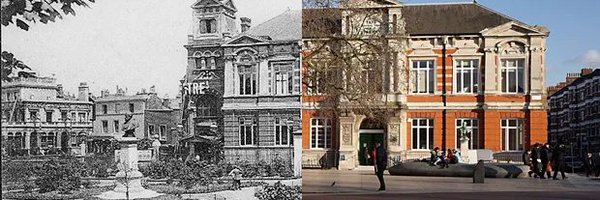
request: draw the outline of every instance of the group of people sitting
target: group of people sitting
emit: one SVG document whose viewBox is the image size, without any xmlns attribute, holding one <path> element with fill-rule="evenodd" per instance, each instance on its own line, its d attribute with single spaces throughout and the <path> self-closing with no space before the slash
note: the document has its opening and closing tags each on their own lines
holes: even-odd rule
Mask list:
<svg viewBox="0 0 600 200">
<path fill-rule="evenodd" d="M 460 163 L 462 162 L 461 158 L 460 151 L 456 149 L 447 149 L 447 151 L 440 150 L 440 148 L 439 147 L 435 147 L 431 152 L 430 150 L 430 165 L 435 166 L 440 165 L 442 169 L 443 167 L 448 168 L 449 164 L 453 164 Z"/>
</svg>

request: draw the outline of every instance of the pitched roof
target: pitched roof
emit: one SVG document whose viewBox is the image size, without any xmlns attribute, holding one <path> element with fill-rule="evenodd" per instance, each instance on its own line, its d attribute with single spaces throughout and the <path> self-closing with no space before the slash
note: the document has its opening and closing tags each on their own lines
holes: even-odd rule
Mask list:
<svg viewBox="0 0 600 200">
<path fill-rule="evenodd" d="M 427 35 L 450 34 L 476 34 L 487 28 L 494 27 L 513 21 L 521 24 L 525 24 L 517 20 L 504 15 L 476 3 L 456 3 L 452 4 L 432 4 L 406 5 L 403 9 L 403 16 L 406 22 L 406 31 L 411 35 Z"/>
<path fill-rule="evenodd" d="M 445 4 L 406 4 L 401 8 L 406 25 L 406 30 L 409 35 L 430 35 L 453 34 L 479 34 L 483 29 L 494 27 L 513 21 L 519 24 L 526 25 L 526 24 L 510 17 L 476 3 L 447 3 Z M 311 38 L 324 37 L 341 33 L 342 10 L 337 8 L 328 8 L 324 9 L 303 9 L 303 38 Z M 545 30 L 544 26 L 537 29 Z"/>
<path fill-rule="evenodd" d="M 295 10 L 287 10 L 287 11 L 268 20 L 256 26 L 250 28 L 247 32 L 249 34 L 259 36 L 269 36 L 273 40 L 300 40 L 302 37 L 302 30 L 300 24 L 302 19 L 302 15 L 301 11 Z"/>
</svg>

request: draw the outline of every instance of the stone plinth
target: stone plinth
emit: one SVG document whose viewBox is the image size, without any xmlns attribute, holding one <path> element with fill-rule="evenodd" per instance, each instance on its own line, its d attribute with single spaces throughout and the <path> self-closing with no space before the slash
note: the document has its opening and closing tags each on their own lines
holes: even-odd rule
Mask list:
<svg viewBox="0 0 600 200">
<path fill-rule="evenodd" d="M 128 194 L 129 199 L 144 198 L 151 198 L 161 195 L 154 191 L 143 188 L 141 184 L 141 180 L 143 177 L 142 173 L 138 171 L 138 160 L 137 139 L 133 137 L 125 137 L 121 138 L 118 138 L 121 148 L 118 160 L 118 167 L 120 171 L 116 175 L 116 188 L 112 191 L 105 192 L 97 196 L 98 197 L 104 199 L 127 199 Z"/>
</svg>

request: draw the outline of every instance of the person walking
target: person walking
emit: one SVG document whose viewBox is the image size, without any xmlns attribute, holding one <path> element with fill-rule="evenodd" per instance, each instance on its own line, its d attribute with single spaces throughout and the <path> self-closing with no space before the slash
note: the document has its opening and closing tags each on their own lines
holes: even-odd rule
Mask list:
<svg viewBox="0 0 600 200">
<path fill-rule="evenodd" d="M 232 170 L 231 172 L 230 170 L 229 176 L 232 176 L 232 190 L 237 190 L 241 189 L 241 181 L 242 173 L 238 166 L 235 166 Z"/>
<path fill-rule="evenodd" d="M 542 176 L 541 157 L 541 148 L 539 143 L 535 143 L 532 150 L 531 155 L 532 164 L 535 178 L 539 178 L 537 177 L 544 179 L 543 174 Z"/>
<path fill-rule="evenodd" d="M 523 152 L 522 156 L 522 160 L 524 165 L 529 166 L 528 176 L 531 177 L 532 177 L 533 172 L 534 173 L 532 164 L 530 155 L 531 153 L 531 151 L 529 150 L 527 150 Z"/>
<path fill-rule="evenodd" d="M 551 175 L 551 168 L 549 165 L 550 161 L 549 159 L 550 147 L 549 143 L 545 143 L 544 146 L 541 147 L 540 152 L 540 158 L 542 166 L 541 177 L 543 180 L 544 178 L 544 177 L 546 174 L 549 179 Z"/>
<path fill-rule="evenodd" d="M 554 171 L 553 180 L 558 180 L 557 177 L 558 172 L 560 172 L 562 177 L 562 179 L 566 179 L 565 172 L 564 173 L 565 169 L 564 155 L 566 151 L 566 148 L 562 141 L 553 149 L 552 156 L 552 163 L 554 163 Z"/>
<path fill-rule="evenodd" d="M 585 171 L 586 173 L 586 177 L 589 177 L 591 173 L 592 174 L 594 166 L 592 165 L 594 164 L 592 158 L 592 153 L 586 153 L 584 159 L 583 158 Z"/>
<path fill-rule="evenodd" d="M 380 187 L 379 187 L 378 191 L 385 191 L 386 189 L 384 180 L 383 175 L 387 167 L 387 159 L 388 155 L 387 154 L 387 150 L 382 146 L 381 142 L 377 142 L 374 150 L 374 154 L 373 158 L 376 174 L 380 183 Z"/>
</svg>

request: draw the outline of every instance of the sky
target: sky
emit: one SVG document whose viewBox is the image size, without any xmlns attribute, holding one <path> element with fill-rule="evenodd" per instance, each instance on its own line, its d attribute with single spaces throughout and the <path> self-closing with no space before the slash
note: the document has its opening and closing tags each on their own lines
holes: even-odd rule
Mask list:
<svg viewBox="0 0 600 200">
<path fill-rule="evenodd" d="M 77 16 L 70 15 L 49 24 L 32 24 L 28 32 L 11 25 L 7 27 L 2 26 L 2 51 L 7 50 L 42 75 L 50 76 L 54 74 L 58 82 L 63 84 L 66 91 L 75 93 L 80 82 L 87 82 L 92 92 L 98 96 L 101 89 L 109 89 L 113 94 L 117 85 L 122 88 L 127 88 L 130 95 L 154 84 L 159 95 L 163 96 L 167 93 L 172 99 L 177 93 L 180 79 L 184 76 L 187 63 L 185 45 L 192 25 L 191 6 L 196 0 L 97 0 L 90 8 L 76 7 Z M 594 0 L 477 0 L 478 3 L 531 25 L 543 25 L 551 30 L 550 36 L 547 40 L 546 65 L 546 86 L 553 85 L 564 79 L 567 72 L 578 72 L 582 67 L 591 66 L 600 67 L 600 21 L 598 16 L 600 1 Z M 235 0 L 238 10 L 237 17 L 250 17 L 254 26 L 289 9 L 297 10 L 301 9 L 301 0 Z M 465 0 L 403 0 L 403 3 L 460 2 Z"/>
<path fill-rule="evenodd" d="M 546 66 L 546 86 L 550 86 L 565 80 L 566 73 L 571 72 L 580 72 L 580 68 L 591 66 L 600 69 L 600 1 L 596 0 L 483 0 L 477 0 L 478 3 L 530 25 L 542 25 L 550 29 L 550 34 L 547 39 Z M 415 3 L 466 2 L 463 0 L 403 0 L 402 2 L 409 4 Z"/>
<path fill-rule="evenodd" d="M 155 85 L 157 93 L 163 98 L 166 94 L 171 98 L 175 97 L 179 90 L 179 80 L 184 76 L 187 63 L 186 49 L 182 46 L 187 43 L 187 35 L 192 31 L 192 10 L 190 6 L 197 0 L 97 0 L 88 7 L 74 7 L 77 16 L 69 15 L 53 23 L 30 23 L 30 31 L 24 31 L 13 25 L 1 26 L 2 44 L 2 51 L 8 51 L 43 76 L 54 76 L 67 92 L 75 94 L 80 82 L 87 82 L 93 95 L 99 95 L 102 89 L 109 89 L 111 93 L 115 93 L 116 87 L 127 88 L 129 94 L 134 94 L 142 89 Z M 301 0 L 233 0 L 238 9 L 237 17 L 250 17 L 254 26 L 288 10 L 301 10 Z"/>
</svg>

